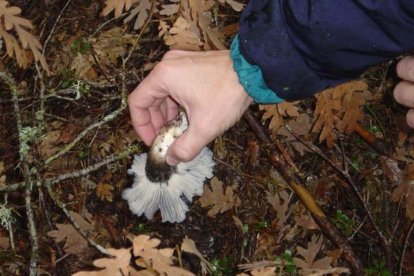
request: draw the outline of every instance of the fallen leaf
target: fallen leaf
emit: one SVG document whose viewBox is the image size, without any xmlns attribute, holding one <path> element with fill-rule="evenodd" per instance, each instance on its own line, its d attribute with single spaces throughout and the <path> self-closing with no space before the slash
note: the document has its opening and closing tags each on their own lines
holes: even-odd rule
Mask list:
<svg viewBox="0 0 414 276">
<path fill-rule="evenodd" d="M 59 151 L 60 147 L 57 146 L 58 141 L 59 143 L 59 138 L 61 134 L 61 130 L 54 130 L 46 133 L 42 139 L 38 147 L 40 153 L 44 160 L 45 159 L 46 159 L 54 154 L 58 151 Z"/>
<path fill-rule="evenodd" d="M 67 253 L 74 254 L 79 254 L 83 252 L 88 246 L 88 242 L 71 224 L 56 224 L 57 230 L 48 231 L 47 235 L 55 239 L 55 242 L 65 241 L 64 249 Z M 93 224 L 87 221 L 80 215 L 74 212 L 69 212 L 81 229 L 88 232 L 92 232 L 94 228 Z"/>
<path fill-rule="evenodd" d="M 195 255 L 200 259 L 202 265 L 204 264 L 207 268 L 208 266 L 209 271 L 211 271 L 212 267 L 211 263 L 207 261 L 201 253 L 197 248 L 194 241 L 186 236 L 183 240 L 182 244 L 181 245 L 181 250 Z"/>
<path fill-rule="evenodd" d="M 322 246 L 323 242 L 323 237 L 321 236 L 313 235 L 310 242 L 307 243 L 307 249 L 299 246 L 297 248 L 297 254 L 302 258 L 294 258 L 295 262 L 297 266 L 300 270 L 301 274 L 308 275 L 322 269 L 331 269 L 331 263 L 333 258 L 326 256 L 320 259 L 316 259 L 317 256 Z"/>
<path fill-rule="evenodd" d="M 136 7 L 135 7 L 131 10 L 129 15 L 124 19 L 124 23 L 127 23 L 136 17 L 136 19 L 134 25 L 134 30 L 139 30 L 145 23 L 149 16 L 151 8 L 152 5 L 150 0 L 139 0 L 138 3 Z"/>
<path fill-rule="evenodd" d="M 156 247 L 160 244 L 161 240 L 145 235 L 141 235 L 133 238 L 133 253 L 135 257 L 140 257 L 136 262 L 137 265 L 144 268 L 154 270 L 159 273 L 163 275 L 176 275 L 189 276 L 194 274 L 178 267 L 173 266 L 173 255 L 174 249 L 172 248 L 157 249 Z"/>
<path fill-rule="evenodd" d="M 409 163 L 404 171 L 402 176 L 399 182 L 396 182 L 397 186 L 392 193 L 392 197 L 391 197 L 394 202 L 398 202 L 402 199 L 405 199 L 406 211 L 408 217 L 412 220 L 414 220 L 414 163 Z"/>
<path fill-rule="evenodd" d="M 102 270 L 96 271 L 81 271 L 72 275 L 75 276 L 119 276 L 130 275 L 129 273 L 133 271 L 132 267 L 130 267 L 131 255 L 131 248 L 126 248 L 117 249 L 109 248 L 107 250 L 109 254 L 113 256 L 113 258 L 104 258 L 98 259 L 93 262 L 94 266 L 98 268 L 103 268 Z"/>
<path fill-rule="evenodd" d="M 223 190 L 223 183 L 215 177 L 210 182 L 212 188 L 211 189 L 205 186 L 204 191 L 202 196 L 199 200 L 202 207 L 214 206 L 208 211 L 208 216 L 214 216 L 218 214 L 218 213 L 222 213 L 234 207 L 240 206 L 241 201 L 237 195 L 234 195 L 234 190 L 230 187 L 226 188 L 225 193 Z"/>
<path fill-rule="evenodd" d="M 101 200 L 106 200 L 110 202 L 112 202 L 113 198 L 113 195 L 111 191 L 115 189 L 114 188 L 113 186 L 109 184 L 99 183 L 96 187 L 96 193 L 97 197 Z"/>
<path fill-rule="evenodd" d="M 178 12 L 179 10 L 179 4 L 165 4 L 161 5 L 160 15 L 165 15 L 170 16 Z"/>
<path fill-rule="evenodd" d="M 362 111 L 362 107 L 366 100 L 371 98 L 372 94 L 367 90 L 368 86 L 366 82 L 362 80 L 358 80 L 354 81 L 351 81 L 323 91 L 316 96 L 317 100 L 316 106 L 314 114 L 316 119 L 312 132 L 319 133 L 319 141 L 321 142 L 325 141 L 330 149 L 337 138 L 337 134 L 335 132 L 335 125 L 337 125 L 338 130 L 348 133 L 353 132 L 358 121 L 362 119 L 364 115 Z"/>
<path fill-rule="evenodd" d="M 289 217 L 290 214 L 289 209 L 290 197 L 289 193 L 285 190 L 282 190 L 282 191 L 273 195 L 272 194 L 268 192 L 267 195 L 267 199 L 275 211 L 277 216 L 277 226 L 279 230 L 282 230 Z"/>
<path fill-rule="evenodd" d="M 280 129 L 284 125 L 284 121 L 283 117 L 289 117 L 294 118 L 299 116 L 298 108 L 296 105 L 300 102 L 296 101 L 297 102 L 286 102 L 280 103 L 276 105 L 259 105 L 260 110 L 264 111 L 263 115 L 262 120 L 270 119 L 269 129 L 272 133 L 272 135 L 277 135 Z"/>
<path fill-rule="evenodd" d="M 4 250 L 8 250 L 8 249 L 10 246 L 10 239 L 7 237 L 0 237 L 0 249 Z"/>
</svg>

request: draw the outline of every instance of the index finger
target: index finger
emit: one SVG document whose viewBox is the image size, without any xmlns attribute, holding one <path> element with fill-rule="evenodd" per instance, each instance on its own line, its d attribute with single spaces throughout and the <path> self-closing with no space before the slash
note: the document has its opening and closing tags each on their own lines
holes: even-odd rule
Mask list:
<svg viewBox="0 0 414 276">
<path fill-rule="evenodd" d="M 136 93 L 136 89 L 128 96 L 128 104 L 130 112 L 131 120 L 133 126 L 138 135 L 143 141 L 147 146 L 151 145 L 156 135 L 156 132 L 151 120 L 151 115 L 149 109 L 145 107 L 141 107 L 141 98 L 143 97 Z M 150 106 L 155 102 L 155 98 L 151 99 L 151 97 L 144 97 L 142 101 Z"/>
</svg>

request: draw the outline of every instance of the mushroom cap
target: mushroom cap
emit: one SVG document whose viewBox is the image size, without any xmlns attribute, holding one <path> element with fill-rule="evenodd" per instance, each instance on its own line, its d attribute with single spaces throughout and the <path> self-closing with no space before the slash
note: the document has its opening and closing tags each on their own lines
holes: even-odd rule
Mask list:
<svg viewBox="0 0 414 276">
<path fill-rule="evenodd" d="M 195 195 L 200 196 L 203 192 L 204 180 L 213 176 L 213 168 L 215 164 L 212 157 L 212 152 L 206 146 L 197 157 L 188 162 L 182 162 L 177 165 L 168 180 L 160 182 L 153 182 L 149 180 L 145 172 L 148 155 L 145 153 L 135 156 L 133 164 L 127 173 L 135 175 L 134 182 L 132 187 L 124 190 L 123 197 L 128 203 L 131 212 L 139 216 L 145 215 L 147 219 L 152 219 L 156 211 L 160 210 L 163 222 L 180 222 L 184 221 L 186 217 L 186 213 L 189 209 L 186 202 L 191 202 Z"/>
</svg>

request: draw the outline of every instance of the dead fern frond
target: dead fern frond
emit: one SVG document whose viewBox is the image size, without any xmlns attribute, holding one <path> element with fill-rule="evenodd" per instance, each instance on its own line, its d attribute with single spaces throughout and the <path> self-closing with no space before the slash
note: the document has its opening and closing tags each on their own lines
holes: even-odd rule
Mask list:
<svg viewBox="0 0 414 276">
<path fill-rule="evenodd" d="M 39 62 L 45 71 L 49 74 L 50 72 L 45 58 L 41 52 L 42 46 L 36 37 L 30 33 L 27 29 L 33 29 L 32 23 L 28 20 L 19 16 L 21 12 L 21 8 L 14 6 L 9 7 L 8 1 L 0 0 L 0 37 L 4 40 L 6 47 L 8 56 L 12 58 L 15 57 L 19 66 L 24 68 L 28 66 L 30 60 L 26 54 L 25 48 L 26 49 L 30 50 L 33 54 L 34 59 Z M 19 40 L 12 34 L 9 32 L 14 31 L 17 35 Z"/>
</svg>

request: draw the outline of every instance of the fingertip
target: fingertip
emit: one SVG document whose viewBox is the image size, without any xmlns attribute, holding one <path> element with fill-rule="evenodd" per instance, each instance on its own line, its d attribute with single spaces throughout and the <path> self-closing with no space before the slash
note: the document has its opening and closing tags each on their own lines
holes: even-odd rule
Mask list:
<svg viewBox="0 0 414 276">
<path fill-rule="evenodd" d="M 414 57 L 410 56 L 406 56 L 408 57 L 405 57 L 398 62 L 396 67 L 397 75 L 401 78 L 408 81 L 414 81 Z"/>
<path fill-rule="evenodd" d="M 407 113 L 406 119 L 407 121 L 407 123 L 410 128 L 414 128 L 414 109 L 410 109 Z"/>
</svg>

